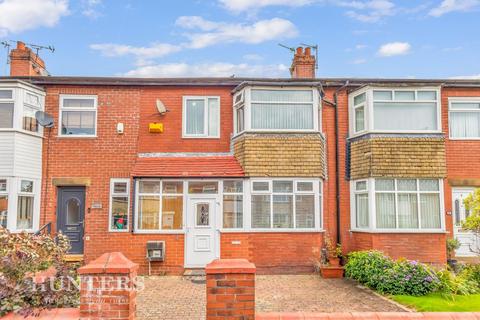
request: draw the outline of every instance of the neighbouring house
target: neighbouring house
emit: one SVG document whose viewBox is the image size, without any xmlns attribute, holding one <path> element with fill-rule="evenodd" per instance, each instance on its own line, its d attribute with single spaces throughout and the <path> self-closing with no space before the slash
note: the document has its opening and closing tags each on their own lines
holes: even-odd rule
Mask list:
<svg viewBox="0 0 480 320">
<path fill-rule="evenodd" d="M 260 272 L 303 272 L 312 270 L 312 260 L 318 258 L 326 235 L 341 243 L 345 252 L 363 249 L 379 249 L 394 257 L 405 257 L 439 265 L 446 261 L 446 237 L 458 237 L 463 245 L 457 254 L 469 256 L 474 237 L 460 229 L 460 221 L 468 215 L 462 201 L 480 182 L 480 81 L 443 79 L 328 79 L 315 77 L 315 59 L 308 48 L 298 48 L 293 59 L 290 78 L 281 79 L 229 78 L 145 78 L 48 76 L 43 61 L 21 42 L 11 53 L 11 76 L 0 78 L 0 223 L 13 231 L 35 231 L 49 224 L 54 234 L 61 231 L 71 239 L 71 254 L 88 262 L 105 252 L 120 251 L 141 266 L 141 272 L 181 274 L 185 269 L 203 267 L 215 258 L 246 258 L 255 263 Z M 35 111 L 44 111 L 53 117 L 54 125 L 51 129 L 38 126 Z"/>
</svg>

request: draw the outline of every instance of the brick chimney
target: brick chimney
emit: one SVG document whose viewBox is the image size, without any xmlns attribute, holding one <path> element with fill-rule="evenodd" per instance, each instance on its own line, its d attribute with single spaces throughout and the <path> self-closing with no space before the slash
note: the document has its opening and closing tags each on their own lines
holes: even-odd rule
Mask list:
<svg viewBox="0 0 480 320">
<path fill-rule="evenodd" d="M 15 49 L 11 50 L 10 55 L 10 76 L 44 76 L 48 75 L 45 65 L 44 61 L 21 41 L 18 41 Z"/>
<path fill-rule="evenodd" d="M 311 47 L 302 48 L 304 47 L 298 47 L 295 52 L 291 67 L 290 68 L 291 78 L 315 78 L 315 63 L 316 65 L 315 57 L 311 53 Z"/>
</svg>

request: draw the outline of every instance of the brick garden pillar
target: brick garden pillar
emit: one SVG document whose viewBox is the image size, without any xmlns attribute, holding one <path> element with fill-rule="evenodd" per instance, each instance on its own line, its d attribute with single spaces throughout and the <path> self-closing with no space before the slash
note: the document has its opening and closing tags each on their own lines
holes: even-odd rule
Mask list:
<svg viewBox="0 0 480 320">
<path fill-rule="evenodd" d="M 114 252 L 112 253 L 106 253 L 78 270 L 81 277 L 80 298 L 80 319 L 84 319 L 95 320 L 99 319 L 106 320 L 114 319 L 118 320 L 135 319 L 136 303 L 136 289 L 134 283 L 139 265 L 128 260 L 121 252 Z"/>
<path fill-rule="evenodd" d="M 221 259 L 214 261 L 206 266 L 207 294 L 207 320 L 226 319 L 253 320 L 255 317 L 255 276 L 256 268 L 254 264 L 245 259 Z"/>
</svg>

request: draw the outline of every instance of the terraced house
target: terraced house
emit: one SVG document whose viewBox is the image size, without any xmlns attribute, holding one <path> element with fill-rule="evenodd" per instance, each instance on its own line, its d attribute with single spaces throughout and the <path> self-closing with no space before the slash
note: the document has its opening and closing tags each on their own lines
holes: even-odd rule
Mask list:
<svg viewBox="0 0 480 320">
<path fill-rule="evenodd" d="M 262 273 L 311 271 L 314 259 L 318 259 L 326 236 L 342 244 L 344 252 L 370 248 L 382 250 L 394 257 L 406 257 L 440 265 L 446 261 L 445 242 L 448 237 L 458 237 L 463 245 L 457 254 L 469 256 L 474 237 L 460 229 L 460 222 L 468 214 L 461 200 L 480 184 L 480 80 L 328 79 L 315 77 L 315 59 L 308 48 L 299 48 L 293 58 L 290 79 L 216 78 L 113 78 L 46 76 L 44 61 L 21 42 L 11 53 L 11 76 L 0 78 L 0 218 L 3 225 L 14 231 L 45 231 L 48 225 L 54 234 L 60 231 L 70 237 L 72 257 L 89 261 L 105 252 L 120 251 L 142 267 L 141 272 L 181 274 L 186 269 L 199 268 L 216 258 L 246 258 L 255 263 Z"/>
</svg>

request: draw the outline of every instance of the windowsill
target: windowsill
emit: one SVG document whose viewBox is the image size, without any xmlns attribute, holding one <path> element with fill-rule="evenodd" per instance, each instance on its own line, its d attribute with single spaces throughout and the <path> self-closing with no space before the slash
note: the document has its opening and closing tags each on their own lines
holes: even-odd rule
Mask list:
<svg viewBox="0 0 480 320">
<path fill-rule="evenodd" d="M 402 230 L 398 229 L 392 230 L 379 230 L 381 229 L 373 230 L 351 229 L 348 231 L 351 232 L 364 233 L 385 234 L 414 234 L 412 233 L 419 234 L 444 234 L 448 233 L 447 231 L 443 230 L 427 230 L 429 229 L 421 230 L 414 230 L 408 229 Z"/>
<path fill-rule="evenodd" d="M 369 134 L 391 134 L 406 135 L 410 134 L 421 135 L 442 134 L 443 134 L 443 131 L 415 131 L 399 131 L 379 130 L 373 130 L 367 131 L 363 131 L 352 134 L 349 138 L 354 138 Z"/>
<path fill-rule="evenodd" d="M 241 136 L 245 134 L 297 134 L 324 134 L 319 130 L 245 130 L 243 131 L 232 135 L 232 139 L 234 139 Z"/>
<path fill-rule="evenodd" d="M 127 229 L 121 230 L 117 230 L 109 229 L 108 232 L 111 233 L 127 233 L 130 231 Z"/>
<path fill-rule="evenodd" d="M 43 135 L 39 133 L 37 133 L 30 131 L 21 129 L 9 128 L 0 128 L 0 132 L 13 132 L 20 133 L 36 137 L 41 138 L 43 138 Z"/>
<path fill-rule="evenodd" d="M 95 135 L 95 136 L 88 135 L 57 135 L 57 138 L 61 138 L 74 139 L 74 138 L 81 139 L 95 139 L 99 136 Z"/>
<path fill-rule="evenodd" d="M 480 137 L 476 138 L 455 138 L 449 137 L 448 140 L 457 141 L 472 141 L 472 142 L 476 141 L 480 141 Z"/>
<path fill-rule="evenodd" d="M 136 230 L 132 233 L 137 234 L 185 234 L 185 230 L 181 229 L 183 230 Z"/>
<path fill-rule="evenodd" d="M 182 139 L 220 139 L 220 136 L 216 137 L 208 136 L 182 136 Z"/>
<path fill-rule="evenodd" d="M 281 228 L 283 229 L 277 228 L 279 229 L 219 229 L 220 233 L 322 233 L 326 231 L 322 229 L 289 229 Z"/>
</svg>

